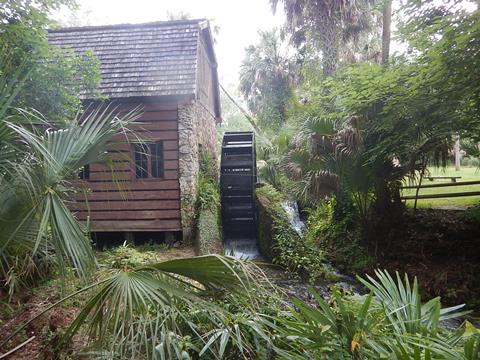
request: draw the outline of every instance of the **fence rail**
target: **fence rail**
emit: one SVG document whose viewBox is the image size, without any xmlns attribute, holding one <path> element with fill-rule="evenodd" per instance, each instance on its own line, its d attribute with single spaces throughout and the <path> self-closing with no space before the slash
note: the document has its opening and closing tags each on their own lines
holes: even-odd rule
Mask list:
<svg viewBox="0 0 480 360">
<path fill-rule="evenodd" d="M 429 184 L 421 185 L 419 189 L 428 188 L 447 187 L 452 186 L 473 185 L 480 185 L 480 179 L 475 181 L 454 182 L 446 183 Z M 404 189 L 417 189 L 419 185 L 411 185 L 407 186 L 401 187 L 402 191 Z"/>
<path fill-rule="evenodd" d="M 407 195 L 401 196 L 401 200 L 412 200 L 429 199 L 446 198 L 459 197 L 478 196 L 480 195 L 480 191 L 472 191 L 470 192 L 460 192 L 450 193 L 434 194 L 412 195 Z M 480 185 L 480 180 L 478 181 L 468 181 L 460 182 L 442 183 L 436 184 L 416 185 L 412 185 L 401 187 L 401 190 L 412 189 L 416 190 L 420 190 L 428 188 L 436 188 L 456 186 L 461 186 Z"/>
</svg>

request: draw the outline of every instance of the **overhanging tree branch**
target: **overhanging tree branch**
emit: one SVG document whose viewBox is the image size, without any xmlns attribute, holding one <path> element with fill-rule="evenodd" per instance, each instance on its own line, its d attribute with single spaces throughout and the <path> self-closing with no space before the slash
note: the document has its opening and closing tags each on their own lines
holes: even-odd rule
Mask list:
<svg viewBox="0 0 480 360">
<path fill-rule="evenodd" d="M 239 109 L 249 122 L 252 126 L 257 134 L 261 134 L 262 133 L 258 127 L 253 117 L 233 98 L 221 84 L 219 84 L 220 88 L 233 104 Z"/>
</svg>

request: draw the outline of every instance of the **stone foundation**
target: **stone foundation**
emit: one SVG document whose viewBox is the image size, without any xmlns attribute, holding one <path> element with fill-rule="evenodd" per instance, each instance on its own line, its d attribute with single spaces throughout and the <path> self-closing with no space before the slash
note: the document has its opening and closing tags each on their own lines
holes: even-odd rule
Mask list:
<svg viewBox="0 0 480 360">
<path fill-rule="evenodd" d="M 184 242 L 193 242 L 195 219 L 195 205 L 197 197 L 197 186 L 199 170 L 199 150 L 210 152 L 213 158 L 216 159 L 216 125 L 214 117 L 197 101 L 193 101 L 178 107 L 179 154 L 179 179 L 181 198 L 181 215 L 183 236 Z"/>
</svg>

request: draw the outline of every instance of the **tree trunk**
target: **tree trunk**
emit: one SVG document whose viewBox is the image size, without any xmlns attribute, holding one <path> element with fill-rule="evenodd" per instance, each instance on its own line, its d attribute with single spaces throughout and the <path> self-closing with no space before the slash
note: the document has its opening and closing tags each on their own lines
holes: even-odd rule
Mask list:
<svg viewBox="0 0 480 360">
<path fill-rule="evenodd" d="M 339 44 L 337 22 L 336 18 L 330 13 L 325 13 L 319 8 L 320 16 L 318 17 L 317 24 L 320 43 L 322 54 L 322 62 L 323 72 L 325 76 L 331 76 L 336 72 L 338 59 L 338 48 Z"/>
<path fill-rule="evenodd" d="M 422 184 L 423 179 L 426 171 L 427 163 L 426 159 L 424 158 L 422 161 L 422 168 L 420 174 L 420 176 L 417 188 L 416 189 L 414 204 L 414 209 L 416 212 L 418 199 L 420 189 Z"/>
<path fill-rule="evenodd" d="M 389 56 L 391 36 L 391 28 L 392 6 L 392 0 L 385 0 L 383 11 L 382 24 L 382 64 L 388 63 Z"/>
<path fill-rule="evenodd" d="M 454 147 L 455 169 L 456 171 L 460 171 L 461 156 L 460 151 L 460 137 L 461 136 L 457 135 Z"/>
</svg>

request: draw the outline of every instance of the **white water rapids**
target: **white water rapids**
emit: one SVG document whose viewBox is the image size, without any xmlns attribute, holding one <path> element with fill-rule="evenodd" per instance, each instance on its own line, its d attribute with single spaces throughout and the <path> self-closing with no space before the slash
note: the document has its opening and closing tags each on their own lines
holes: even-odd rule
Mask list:
<svg viewBox="0 0 480 360">
<path fill-rule="evenodd" d="M 285 200 L 282 204 L 283 209 L 286 211 L 288 219 L 293 229 L 301 236 L 303 237 L 306 226 L 304 222 L 300 219 L 300 216 L 297 201 Z"/>
</svg>

